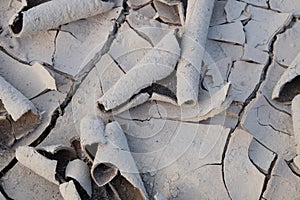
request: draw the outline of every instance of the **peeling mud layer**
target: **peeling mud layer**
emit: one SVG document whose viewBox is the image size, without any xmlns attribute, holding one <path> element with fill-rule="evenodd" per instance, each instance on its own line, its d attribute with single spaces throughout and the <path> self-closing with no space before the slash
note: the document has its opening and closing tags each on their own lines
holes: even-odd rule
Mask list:
<svg viewBox="0 0 300 200">
<path fill-rule="evenodd" d="M 35 199 L 55 200 L 96 199 L 162 200 L 167 199 L 189 200 L 193 199 L 224 200 L 293 200 L 300 199 L 300 132 L 300 3 L 295 0 L 46 0 L 0 0 L 0 199 L 30 200 Z"/>
</svg>

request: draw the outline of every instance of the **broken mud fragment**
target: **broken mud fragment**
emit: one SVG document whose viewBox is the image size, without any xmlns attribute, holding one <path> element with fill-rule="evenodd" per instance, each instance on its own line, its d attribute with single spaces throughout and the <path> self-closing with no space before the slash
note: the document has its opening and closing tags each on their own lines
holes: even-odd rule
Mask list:
<svg viewBox="0 0 300 200">
<path fill-rule="evenodd" d="M 206 65 L 214 64 L 212 63 L 214 62 L 218 62 L 218 61 L 226 58 L 229 57 L 233 60 L 231 61 L 236 61 L 240 60 L 243 55 L 244 49 L 241 45 L 234 45 L 230 43 L 227 43 L 209 39 L 207 40 L 206 49 L 207 54 L 206 52 L 204 59 Z"/>
<path fill-rule="evenodd" d="M 149 19 L 148 17 L 144 16 L 142 12 L 139 11 L 141 10 L 135 11 L 130 10 L 128 17 L 127 15 L 127 21 L 130 26 L 154 46 L 158 44 L 162 39 L 170 30 L 174 28 L 175 27 L 169 26 L 167 24 L 161 23 L 157 20 L 153 19 Z"/>
<path fill-rule="evenodd" d="M 157 14 L 155 9 L 154 8 L 151 4 L 149 4 L 145 6 L 139 9 L 138 8 L 138 13 L 139 13 L 143 16 L 150 19 L 154 19 L 156 15 Z M 133 10 L 129 11 L 132 12 L 132 11 Z"/>
<path fill-rule="evenodd" d="M 288 102 L 292 101 L 294 97 L 298 94 L 300 94 L 300 89 L 299 85 L 300 81 L 300 54 L 298 54 L 291 64 L 288 69 L 286 69 L 278 81 L 273 91 L 272 96 L 273 99 L 276 99 L 282 102 Z"/>
<path fill-rule="evenodd" d="M 198 100 L 197 101 L 199 90 L 200 76 L 203 58 L 205 50 L 206 43 L 209 25 L 211 18 L 214 6 L 215 0 L 190 0 L 188 2 L 186 14 L 186 20 L 184 26 L 184 30 L 181 42 L 181 57 L 178 63 L 177 70 L 177 96 L 179 105 L 188 105 L 195 106 Z"/>
<path fill-rule="evenodd" d="M 100 108 L 104 108 L 104 111 L 109 111 L 121 105 L 130 99 L 133 95 L 138 93 L 139 91 L 157 81 L 162 79 L 166 77 L 174 71 L 180 52 L 179 45 L 176 36 L 176 30 L 172 30 L 152 49 L 140 60 L 136 66 L 135 66 L 119 79 L 116 84 L 105 93 L 97 102 Z"/>
<path fill-rule="evenodd" d="M 90 0 L 86 1 L 76 0 L 63 0 L 59 1 L 55 0 L 49 1 L 29 8 L 27 1 L 25 0 L 22 2 L 23 6 L 20 11 L 11 18 L 9 25 L 9 29 L 12 35 L 16 37 L 21 37 L 30 35 L 35 34 L 39 32 L 59 27 L 61 25 L 75 21 L 80 19 L 87 18 L 111 10 L 115 6 L 115 2 L 98 0 L 94 1 Z"/>
<path fill-rule="evenodd" d="M 233 0 L 228 0 L 225 7 L 226 17 L 228 22 L 232 22 L 236 20 L 241 16 L 245 9 L 247 4 L 239 1 Z"/>
<path fill-rule="evenodd" d="M 251 5 L 253 5 L 264 8 L 268 8 L 268 4 L 269 0 L 242 0 L 242 1 Z"/>
<path fill-rule="evenodd" d="M 283 158 L 279 158 L 276 162 L 276 163 L 272 172 L 271 175 L 266 191 L 262 196 L 266 199 L 299 199 L 300 197 L 300 181 L 299 176 L 293 173 L 288 164 Z"/>
<path fill-rule="evenodd" d="M 228 78 L 228 79 L 232 84 L 232 86 L 229 92 L 229 95 L 233 100 L 241 102 L 245 102 L 255 88 L 257 84 L 258 82 L 259 84 L 261 74 L 264 68 L 264 65 L 260 64 L 251 63 L 242 61 L 236 61 L 231 69 L 231 72 Z"/>
<path fill-rule="evenodd" d="M 163 21 L 163 22 L 176 25 L 184 25 L 185 17 L 184 19 L 184 14 L 183 5 L 181 1 L 177 0 L 154 0 L 153 3 L 154 6 L 157 12 L 157 17 Z"/>
<path fill-rule="evenodd" d="M 299 1 L 297 0 L 291 0 L 287 1 L 281 0 L 270 0 L 268 1 L 271 9 L 274 10 L 284 13 L 291 13 L 296 16 L 299 16 L 300 14 L 300 8 Z"/>
<path fill-rule="evenodd" d="M 217 25 L 209 28 L 208 38 L 214 40 L 222 41 L 227 42 L 234 44 L 238 44 L 243 45 L 245 42 L 245 34 L 243 29 L 243 25 L 242 23 L 238 21 L 238 22 L 229 23 L 220 25 Z"/>
<path fill-rule="evenodd" d="M 225 7 L 227 2 L 225 1 L 215 1 L 215 4 L 213 12 L 210 23 L 210 26 L 213 26 L 223 24 L 227 22 L 226 18 Z"/>
<path fill-rule="evenodd" d="M 129 6 L 133 8 L 134 9 L 140 8 L 141 7 L 149 3 L 150 2 L 152 1 L 150 0 L 128 0 L 127 2 Z"/>
<path fill-rule="evenodd" d="M 103 135 L 107 140 L 107 144 L 99 144 L 98 148 L 91 171 L 92 177 L 98 186 L 102 186 L 108 183 L 113 184 L 114 180 L 120 176 L 125 182 L 129 184 L 130 188 L 134 188 L 134 199 L 147 199 L 147 194 L 140 176 L 138 170 L 127 143 L 127 140 L 125 136 L 123 131 L 120 126 L 117 122 L 112 122 L 107 125 L 105 131 L 105 135 Z M 117 174 L 120 173 L 120 175 Z"/>
<path fill-rule="evenodd" d="M 75 23 L 71 23 L 61 26 L 55 40 L 55 50 L 52 55 L 52 61 L 53 65 L 56 69 L 73 77 L 79 81 L 86 73 L 90 71 L 94 64 L 98 62 L 102 54 L 102 49 L 107 48 L 110 42 L 107 40 L 111 32 L 113 32 L 115 21 L 121 14 L 123 8 L 118 5 L 117 7 L 109 11 L 99 15 L 82 20 L 76 21 Z"/>
<path fill-rule="evenodd" d="M 256 140 L 253 137 L 252 141 L 249 146 L 248 152 L 249 158 L 258 169 L 265 174 L 265 175 L 269 173 L 271 166 L 273 162 L 276 158 L 276 154 L 270 150 L 265 147 Z"/>
<path fill-rule="evenodd" d="M 269 55 L 268 53 L 256 48 L 246 44 L 244 46 L 244 53 L 242 59 L 244 61 L 254 62 L 254 63 L 266 65 L 268 61 L 269 57 Z"/>
<path fill-rule="evenodd" d="M 212 92 L 216 92 L 222 88 L 226 83 L 232 67 L 232 59 L 231 57 L 227 57 L 216 62 L 211 62 L 213 63 L 204 66 L 203 69 L 205 72 L 203 76 L 204 76 L 201 82 L 202 87 L 208 91 L 214 93 Z M 210 63 L 209 60 L 208 63 Z"/>
<path fill-rule="evenodd" d="M 265 51 L 269 51 L 269 46 L 272 40 L 277 33 L 281 30 L 290 22 L 292 18 L 292 14 L 288 13 L 279 13 L 271 10 L 263 9 L 258 7 L 252 6 L 248 6 L 246 10 L 251 16 L 251 20 L 244 26 L 245 35 L 246 33 L 247 44 L 258 49 Z"/>
</svg>

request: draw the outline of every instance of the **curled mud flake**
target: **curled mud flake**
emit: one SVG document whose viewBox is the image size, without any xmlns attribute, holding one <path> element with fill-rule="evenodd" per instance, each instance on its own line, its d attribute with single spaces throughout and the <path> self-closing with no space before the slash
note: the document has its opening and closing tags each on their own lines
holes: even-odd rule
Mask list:
<svg viewBox="0 0 300 200">
<path fill-rule="evenodd" d="M 17 140 L 28 134 L 30 132 L 40 123 L 40 118 L 39 116 L 34 114 L 30 112 L 27 112 L 18 120 L 16 122 L 12 121 L 13 134 Z"/>
<path fill-rule="evenodd" d="M 147 194 L 140 176 L 138 170 L 127 143 L 127 140 L 125 136 L 123 131 L 120 126 L 117 122 L 112 122 L 107 125 L 105 131 L 105 136 L 108 142 L 103 145 L 99 145 L 98 148 L 91 171 L 92 177 L 98 186 L 102 186 L 108 183 L 114 185 L 118 185 L 118 188 L 121 188 L 122 183 L 115 183 L 114 180 L 121 178 L 127 183 L 134 193 L 130 195 L 132 195 L 139 199 L 147 199 Z M 122 195 L 127 195 L 122 193 L 125 191 L 121 191 Z M 121 194 L 118 192 L 120 196 L 121 198 Z"/>
<path fill-rule="evenodd" d="M 296 141 L 295 142 L 297 145 L 297 154 L 300 155 L 300 95 L 298 95 L 294 97 L 292 101 L 292 107 L 291 105 L 292 112 L 293 128 L 294 136 Z"/>
<path fill-rule="evenodd" d="M 300 32 L 300 22 L 296 19 L 292 27 L 287 29 L 282 33 L 277 35 L 276 38 L 277 38 L 274 44 L 274 59 L 281 65 L 285 67 L 286 67 L 290 66 L 293 61 L 298 54 L 299 54 L 300 48 L 299 32 Z"/>
<path fill-rule="evenodd" d="M 25 3 L 19 12 L 12 17 L 9 23 L 9 29 L 13 36 L 18 37 L 26 36 L 38 33 L 38 32 L 56 28 L 64 24 L 81 19 L 90 17 L 111 10 L 115 5 L 115 3 L 110 1 L 94 0 L 83 1 L 79 0 L 62 0 L 60 1 L 50 1 L 37 5 L 31 5 L 34 7 L 28 7 Z"/>
<path fill-rule="evenodd" d="M 168 103 L 170 103 L 174 105 L 177 105 L 177 99 L 175 94 L 168 88 L 164 86 L 159 84 L 153 83 L 152 85 L 148 87 L 141 90 L 139 94 L 135 95 L 127 102 L 116 108 L 111 111 L 111 114 L 120 114 L 132 108 L 134 108 L 148 101 L 158 101 Z M 102 110 L 103 112 L 103 107 Z"/>
<path fill-rule="evenodd" d="M 231 99 L 227 97 L 230 86 L 229 82 L 219 90 L 218 91 L 208 95 L 208 97 L 204 98 L 200 98 L 195 107 L 189 107 L 191 106 L 183 107 L 185 108 L 180 111 L 180 115 L 179 113 L 174 116 L 174 120 L 175 119 L 186 121 L 202 121 L 210 118 L 222 112 L 228 108 L 232 101 Z"/>
<path fill-rule="evenodd" d="M 25 113 L 30 112 L 35 115 L 37 115 L 37 110 L 34 106 L 31 101 L 29 101 L 26 97 L 3 78 L 0 75 L 0 98 L 4 106 L 4 107 L 11 116 L 14 121 L 16 121 L 20 119 Z"/>
<path fill-rule="evenodd" d="M 9 115 L 6 110 L 1 100 L 0 101 L 0 116 L 8 116 Z"/>
<path fill-rule="evenodd" d="M 215 0 L 192 0 L 188 2 L 187 8 L 186 19 L 184 27 L 184 32 L 182 37 L 181 46 L 182 49 L 181 54 L 181 58 L 178 64 L 177 71 L 177 93 L 178 103 L 180 106 L 184 104 L 193 106 L 196 105 L 199 91 L 200 76 L 202 64 L 208 32 L 209 25 L 211 18 L 214 6 Z"/>
<path fill-rule="evenodd" d="M 0 152 L 5 149 L 13 145 L 15 141 L 15 138 L 13 134 L 12 127 L 12 126 L 9 120 L 4 116 L 0 116 Z"/>
<path fill-rule="evenodd" d="M 292 105 L 292 111 L 293 127 L 293 131 L 295 139 L 297 155 L 293 160 L 292 166 L 297 173 L 300 174 L 300 96 L 299 94 L 293 98 Z"/>
<path fill-rule="evenodd" d="M 285 71 L 280 78 L 275 86 L 272 94 L 272 98 L 278 100 L 282 102 L 288 102 L 292 101 L 295 96 L 300 93 L 300 86 L 299 88 L 300 80 L 300 55 L 299 53 L 295 59 L 294 59 L 289 68 L 285 70 Z"/>
<path fill-rule="evenodd" d="M 113 115 L 119 114 L 128 110 L 135 107 L 140 105 L 148 101 L 150 97 L 150 95 L 146 93 L 140 93 L 140 94 L 133 96 L 129 101 L 122 105 L 117 107 L 111 111 Z"/>
<path fill-rule="evenodd" d="M 104 108 L 105 111 L 108 111 L 117 107 L 129 100 L 132 96 L 140 91 L 144 88 L 150 85 L 154 82 L 162 79 L 166 77 L 174 71 L 180 51 L 179 45 L 176 36 L 176 30 L 171 30 L 162 40 L 141 59 L 139 63 L 130 70 L 122 77 L 118 80 L 116 84 L 111 88 L 97 101 L 100 108 Z"/>
<path fill-rule="evenodd" d="M 215 4 L 213 12 L 210 23 L 210 26 L 213 26 L 223 24 L 227 22 L 226 17 L 225 11 L 225 7 L 227 3 L 226 1 L 215 1 Z"/>
<path fill-rule="evenodd" d="M 110 184 L 114 187 L 120 198 L 121 199 L 144 200 L 146 199 L 145 196 L 136 189 L 134 185 L 121 175 L 119 173 L 111 182 Z"/>
<path fill-rule="evenodd" d="M 118 168 L 115 166 L 111 164 L 107 163 L 100 163 L 102 164 L 98 164 L 92 171 L 92 175 L 94 180 L 97 184 L 99 186 L 103 186 L 111 181 L 118 173 Z"/>
<path fill-rule="evenodd" d="M 103 145 L 107 143 L 107 141 L 104 135 L 105 128 L 104 123 L 101 118 L 95 115 L 87 115 L 81 120 L 80 125 L 80 132 L 81 146 L 83 151 L 90 160 L 93 161 L 97 151 L 98 145 Z"/>
<path fill-rule="evenodd" d="M 161 118 L 166 118 L 172 120 L 178 120 L 187 122 L 197 122 L 209 119 L 216 115 L 221 113 L 227 109 L 230 105 L 232 103 L 232 99 L 228 97 L 229 88 L 231 84 L 227 83 L 223 86 L 221 86 L 219 90 L 210 93 L 201 89 L 199 95 L 197 104 L 193 107 L 189 106 L 185 106 L 179 107 L 177 103 L 175 106 L 170 98 L 168 103 L 164 98 L 163 101 L 159 101 L 162 97 L 169 98 L 169 96 L 160 96 L 154 104 L 157 104 L 158 112 L 146 114 L 146 110 L 153 106 L 153 103 L 145 104 L 132 110 L 131 111 L 129 116 L 128 113 L 123 113 L 122 117 L 127 118 L 141 118 L 146 119 L 150 117 Z M 153 92 L 154 98 L 157 95 Z"/>
<path fill-rule="evenodd" d="M 156 101 L 168 103 L 175 105 L 177 105 L 177 103 L 176 99 L 173 98 L 167 95 L 156 93 L 154 92 L 151 97 L 150 100 L 152 101 Z"/>
<path fill-rule="evenodd" d="M 37 110 L 31 101 L 30 101 L 20 92 L 11 85 L 5 79 L 0 76 L 0 98 L 2 106 L 1 112 L 3 112 L 3 107 L 10 116 L 12 118 L 11 122 L 12 126 L 12 133 L 16 139 L 19 139 L 26 135 L 35 128 L 37 127 L 40 121 L 40 117 Z"/>
</svg>

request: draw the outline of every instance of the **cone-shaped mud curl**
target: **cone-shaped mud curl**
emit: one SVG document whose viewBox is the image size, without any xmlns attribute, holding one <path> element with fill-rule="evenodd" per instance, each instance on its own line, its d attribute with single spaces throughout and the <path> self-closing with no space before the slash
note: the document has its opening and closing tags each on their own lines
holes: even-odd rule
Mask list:
<svg viewBox="0 0 300 200">
<path fill-rule="evenodd" d="M 98 148 L 91 171 L 92 177 L 98 186 L 102 186 L 109 183 L 114 184 L 116 179 L 125 181 L 129 190 L 134 191 L 134 199 L 147 199 L 147 194 L 140 176 L 135 162 L 128 147 L 127 140 L 123 131 L 120 126 L 117 122 L 112 122 L 106 125 L 105 136 L 107 139 L 107 143 L 103 145 L 99 144 Z"/>
<path fill-rule="evenodd" d="M 101 118 L 95 115 L 87 115 L 81 120 L 80 125 L 80 129 L 81 147 L 83 151 L 91 161 L 93 161 L 96 154 L 97 150 L 99 144 L 104 144 L 107 142 L 105 137 L 104 136 L 105 127 L 104 123 Z"/>
<path fill-rule="evenodd" d="M 13 36 L 17 37 L 21 37 L 35 34 L 39 32 L 59 27 L 61 25 L 68 23 L 100 14 L 110 10 L 116 5 L 113 1 L 93 0 L 54 0 L 43 2 L 43 0 L 41 4 L 33 3 L 29 3 L 32 1 L 24 0 L 22 2 L 23 6 L 19 12 L 12 17 L 9 23 L 9 29 Z"/>
<path fill-rule="evenodd" d="M 272 98 L 280 101 L 290 103 L 296 95 L 300 93 L 300 89 L 299 85 L 300 79 L 300 54 L 298 54 L 289 67 L 284 72 L 275 86 L 272 94 Z"/>
<path fill-rule="evenodd" d="M 199 89 L 201 67 L 203 59 L 204 53 L 208 32 L 211 17 L 214 6 L 215 0 L 189 0 L 187 8 L 186 21 L 184 27 L 184 32 L 182 37 L 181 46 L 181 58 L 178 64 L 177 71 L 177 93 L 178 103 L 181 107 L 183 104 L 192 106 L 196 105 Z"/>
<path fill-rule="evenodd" d="M 293 130 L 297 146 L 297 152 L 299 156 L 300 154 L 300 95 L 297 95 L 292 101 L 292 107 L 291 105 L 292 112 L 293 126 Z"/>
<path fill-rule="evenodd" d="M 13 130 L 14 138 L 19 139 L 26 135 L 31 131 L 38 125 L 40 121 L 40 117 L 37 110 L 31 101 L 25 97 L 22 93 L 15 88 L 3 78 L 0 75 L 0 103 L 11 117 L 13 120 L 11 123 Z"/>
<path fill-rule="evenodd" d="M 180 54 L 180 48 L 176 36 L 176 30 L 172 30 L 150 51 L 142 58 L 140 62 L 119 79 L 117 83 L 111 88 L 98 100 L 98 104 L 100 108 L 104 109 L 105 111 L 109 111 L 127 102 L 133 95 L 138 93 L 141 90 L 149 86 L 153 83 L 166 77 L 171 74 L 174 70 L 178 59 Z"/>
</svg>

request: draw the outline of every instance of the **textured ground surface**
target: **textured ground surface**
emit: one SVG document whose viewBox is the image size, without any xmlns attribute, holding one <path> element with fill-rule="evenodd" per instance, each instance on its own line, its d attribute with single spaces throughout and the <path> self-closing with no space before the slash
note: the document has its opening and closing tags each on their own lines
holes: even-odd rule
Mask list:
<svg viewBox="0 0 300 200">
<path fill-rule="evenodd" d="M 290 102 L 299 91 L 299 85 L 296 80 L 279 101 L 272 98 L 273 89 L 280 78 L 300 52 L 300 3 L 296 0 L 217 0 L 215 6 L 208 36 L 202 83 L 202 87 L 207 90 L 220 87 L 219 83 L 228 82 L 232 84 L 228 95 L 234 100 L 227 110 L 207 120 L 198 122 L 184 121 L 173 117 L 173 111 L 168 104 L 157 101 L 148 102 L 126 112 L 105 118 L 118 121 L 126 134 L 128 142 L 142 177 L 147 192 L 151 198 L 158 192 L 168 199 L 227 199 L 236 200 L 245 199 L 292 200 L 300 199 L 300 179 L 294 159 L 297 155 L 297 142 L 294 135 Z M 158 30 L 176 27 L 181 28 L 181 23 L 179 19 L 168 22 L 162 20 L 152 1 L 140 8 L 135 8 L 127 2 L 107 13 L 60 26 L 57 30 L 46 31 L 34 36 L 23 38 L 13 38 L 6 29 L 10 17 L 22 6 L 18 0 L 0 0 L 0 75 L 10 77 L 10 83 L 25 94 L 33 79 L 28 79 L 26 73 L 12 72 L 16 75 L 7 75 L 9 67 L 27 67 L 37 61 L 50 71 L 56 82 L 57 90 L 48 90 L 42 93 L 37 92 L 27 96 L 40 111 L 44 111 L 42 123 L 37 129 L 8 148 L 1 144 L 0 161 L 0 194 L 9 199 L 62 199 L 57 186 L 45 180 L 20 164 L 15 158 L 15 147 L 22 145 L 30 145 L 36 147 L 58 144 L 70 146 L 72 139 L 79 138 L 79 122 L 85 115 L 98 112 L 94 102 L 136 63 L 142 53 L 133 50 L 151 48 L 157 36 L 154 32 L 151 38 L 145 36 L 142 27 L 151 25 Z M 173 73 L 167 81 L 162 81 L 167 87 L 172 88 Z M 99 72 L 103 66 L 107 66 L 100 77 Z"/>
</svg>

